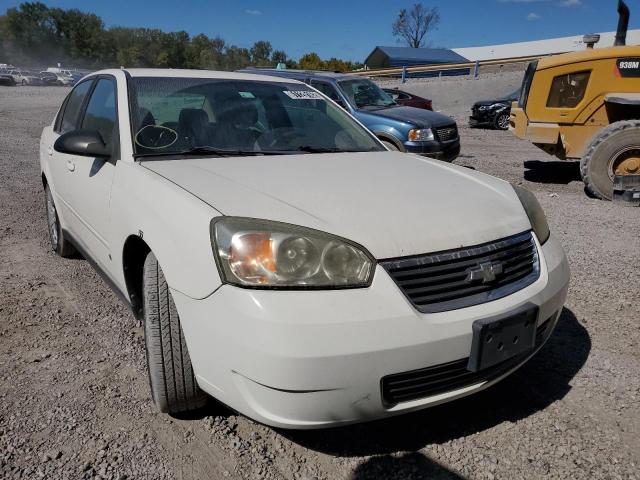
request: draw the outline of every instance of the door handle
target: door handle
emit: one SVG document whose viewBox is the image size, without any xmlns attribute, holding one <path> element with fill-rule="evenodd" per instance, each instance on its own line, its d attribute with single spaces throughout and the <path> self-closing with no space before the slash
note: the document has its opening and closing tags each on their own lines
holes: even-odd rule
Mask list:
<svg viewBox="0 0 640 480">
<path fill-rule="evenodd" d="M 71 160 L 67 160 L 67 169 L 71 172 L 73 172 L 75 169 L 75 165 Z"/>
</svg>

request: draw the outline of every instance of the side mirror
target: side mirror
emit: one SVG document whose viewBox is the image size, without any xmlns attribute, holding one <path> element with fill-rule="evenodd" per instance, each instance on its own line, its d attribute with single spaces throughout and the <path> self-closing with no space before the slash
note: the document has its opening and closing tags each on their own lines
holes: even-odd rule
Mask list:
<svg viewBox="0 0 640 480">
<path fill-rule="evenodd" d="M 66 133 L 60 136 L 54 144 L 54 150 L 61 153 L 98 158 L 106 158 L 110 157 L 112 153 L 110 148 L 105 144 L 99 132 L 88 130 L 74 130 Z"/>
</svg>

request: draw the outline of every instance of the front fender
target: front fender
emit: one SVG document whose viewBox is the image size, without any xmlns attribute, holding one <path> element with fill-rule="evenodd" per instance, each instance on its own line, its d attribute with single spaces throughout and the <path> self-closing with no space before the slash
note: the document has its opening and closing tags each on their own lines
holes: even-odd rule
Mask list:
<svg viewBox="0 0 640 480">
<path fill-rule="evenodd" d="M 209 228 L 211 218 L 222 215 L 212 207 L 183 189 L 137 163 L 123 161 L 118 163 L 112 191 L 111 209 L 113 222 L 112 263 L 116 280 L 126 292 L 126 286 L 122 258 L 125 241 L 131 234 L 140 236 L 156 256 L 170 287 L 192 298 L 199 299 L 205 298 L 218 288 L 221 283 L 211 246 Z"/>
</svg>

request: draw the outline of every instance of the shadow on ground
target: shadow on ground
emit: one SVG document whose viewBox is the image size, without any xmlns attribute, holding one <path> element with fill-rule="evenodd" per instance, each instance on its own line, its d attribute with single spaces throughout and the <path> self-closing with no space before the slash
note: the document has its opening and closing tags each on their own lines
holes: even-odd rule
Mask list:
<svg viewBox="0 0 640 480">
<path fill-rule="evenodd" d="M 585 363 L 591 348 L 590 338 L 585 328 L 579 324 L 571 310 L 564 308 L 556 329 L 547 343 L 527 364 L 501 382 L 480 393 L 452 402 L 421 411 L 384 420 L 333 429 L 305 431 L 280 431 L 285 437 L 305 447 L 331 455 L 351 456 L 387 455 L 392 453 L 417 451 L 431 444 L 438 444 L 489 429 L 503 422 L 514 422 L 544 409 L 554 402 L 563 398 L 571 389 L 569 383 Z"/>
<path fill-rule="evenodd" d="M 530 160 L 524 162 L 525 171 L 524 178 L 529 181 L 537 183 L 554 184 L 568 184 L 574 181 L 582 181 L 580 173 L 580 169 L 579 162 L 575 161 L 548 161 Z"/>
<path fill-rule="evenodd" d="M 403 480 L 407 479 L 442 480 L 462 480 L 462 477 L 443 466 L 437 462 L 418 452 L 411 452 L 397 456 L 385 455 L 373 457 L 358 465 L 350 477 L 350 480 L 377 480 L 382 479 L 389 480 L 394 479 Z"/>
</svg>

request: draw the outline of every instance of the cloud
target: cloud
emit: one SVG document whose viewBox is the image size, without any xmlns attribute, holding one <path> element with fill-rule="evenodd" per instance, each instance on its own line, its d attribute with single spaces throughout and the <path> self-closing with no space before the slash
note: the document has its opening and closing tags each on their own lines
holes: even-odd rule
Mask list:
<svg viewBox="0 0 640 480">
<path fill-rule="evenodd" d="M 564 0 L 559 4 L 564 7 L 569 7 L 580 6 L 582 5 L 582 1 L 580 0 Z"/>
<path fill-rule="evenodd" d="M 262 15 L 262 11 L 255 9 L 246 9 L 245 12 L 246 14 L 256 16 Z"/>
<path fill-rule="evenodd" d="M 501 3 L 531 3 L 546 2 L 550 0 L 497 0 Z"/>
<path fill-rule="evenodd" d="M 538 20 L 542 17 L 541 16 L 533 12 L 532 12 L 528 14 L 526 18 L 529 21 L 533 21 Z"/>
</svg>

